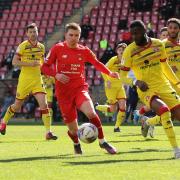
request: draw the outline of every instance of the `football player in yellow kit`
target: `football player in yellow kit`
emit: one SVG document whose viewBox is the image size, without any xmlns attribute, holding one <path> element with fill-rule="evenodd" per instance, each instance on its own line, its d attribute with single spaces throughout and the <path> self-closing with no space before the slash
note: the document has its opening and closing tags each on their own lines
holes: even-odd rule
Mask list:
<svg viewBox="0 0 180 180">
<path fill-rule="evenodd" d="M 47 99 L 48 107 L 51 114 L 51 115 L 53 114 L 52 107 L 53 98 L 53 94 L 55 79 L 53 77 L 45 75 L 42 75 L 44 87 L 45 87 Z"/>
<path fill-rule="evenodd" d="M 180 41 L 179 37 L 180 33 L 180 20 L 175 18 L 172 18 L 167 21 L 168 38 L 163 41 L 163 42 L 165 45 L 166 53 L 168 57 L 168 62 L 174 72 L 179 79 L 180 79 Z M 176 91 L 179 96 L 180 94 L 180 89 L 176 86 L 173 85 L 173 87 Z"/>
<path fill-rule="evenodd" d="M 164 129 L 172 147 L 174 152 L 174 157 L 179 160 L 180 156 L 180 150 L 177 143 L 176 138 L 171 119 L 171 112 L 175 118 L 180 120 L 180 98 L 174 94 L 174 90 L 169 82 L 167 78 L 174 84 L 178 85 L 179 87 L 180 81 L 175 75 L 167 62 L 167 57 L 164 45 L 161 41 L 157 39 L 149 38 L 146 33 L 146 29 L 144 23 L 139 20 L 135 20 L 130 24 L 130 29 L 134 42 L 127 46 L 123 54 L 122 63 L 123 66 L 120 76 L 121 79 L 124 83 L 137 85 L 138 90 L 138 94 L 140 98 L 146 106 L 150 107 L 161 119 L 161 123 Z M 146 137 L 149 125 L 153 125 L 152 122 L 147 120 L 148 121 L 144 121 L 144 125 L 142 131 Z M 127 77 L 128 71 L 132 69 L 137 80 L 133 80 Z"/>
<path fill-rule="evenodd" d="M 114 129 L 114 132 L 120 132 L 120 128 L 119 128 L 124 119 L 125 115 L 126 107 L 126 96 L 125 91 L 123 85 L 119 79 L 115 79 L 108 76 L 109 75 L 102 74 L 104 79 L 105 92 L 107 99 L 108 105 L 99 105 L 95 106 L 97 110 L 101 111 L 102 112 L 116 112 L 117 110 L 117 103 L 118 105 L 118 110 L 117 117 Z M 112 57 L 107 63 L 106 65 L 111 71 L 120 73 L 121 60 L 124 49 L 128 46 L 124 43 L 119 43 L 116 48 L 117 56 Z"/>
<path fill-rule="evenodd" d="M 50 129 L 51 123 L 51 117 L 47 104 L 46 96 L 46 92 L 43 86 L 40 67 L 44 60 L 44 58 L 45 50 L 44 45 L 39 42 L 38 41 L 38 29 L 35 23 L 32 23 L 26 27 L 26 34 L 28 38 L 28 40 L 23 41 L 18 47 L 15 55 L 12 62 L 14 66 L 20 66 L 21 68 L 21 72 L 18 81 L 16 96 L 16 98 L 14 104 L 10 105 L 1 121 L 0 132 L 4 136 L 6 132 L 6 128 L 7 124 L 11 117 L 13 117 L 15 112 L 19 112 L 21 108 L 26 97 L 30 94 L 34 95 L 40 107 L 42 115 L 42 119 L 44 123 L 46 130 L 46 139 L 49 140 L 56 140 L 57 136 L 53 135 L 53 134 Z"/>
</svg>

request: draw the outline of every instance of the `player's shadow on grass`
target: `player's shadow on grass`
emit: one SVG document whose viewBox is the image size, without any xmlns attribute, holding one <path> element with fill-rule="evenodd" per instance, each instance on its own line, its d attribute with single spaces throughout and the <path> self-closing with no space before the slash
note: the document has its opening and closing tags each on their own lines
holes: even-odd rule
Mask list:
<svg viewBox="0 0 180 180">
<path fill-rule="evenodd" d="M 120 152 L 116 153 L 121 155 L 122 154 L 130 154 L 139 153 L 152 152 L 170 152 L 170 150 L 166 150 L 154 149 L 137 149 L 137 150 L 122 152 Z"/>
<path fill-rule="evenodd" d="M 111 160 L 95 161 L 89 161 L 73 162 L 64 162 L 64 164 L 69 165 L 77 165 L 75 166 L 82 165 L 80 166 L 85 165 L 90 165 L 97 164 L 95 165 L 100 164 L 108 164 L 121 163 L 126 162 L 124 163 L 130 162 L 134 163 L 135 162 L 147 162 L 160 161 L 164 161 L 171 160 L 174 158 L 159 159 L 161 158 L 156 158 L 152 159 L 134 159 L 128 160 L 130 159 L 126 160 L 122 159 L 124 160 Z"/>
<path fill-rule="evenodd" d="M 130 137 L 135 136 L 133 137 L 138 136 L 142 136 L 142 134 L 120 134 L 119 137 Z"/>
<path fill-rule="evenodd" d="M 110 143 L 114 143 L 127 142 L 140 142 L 153 141 L 158 141 L 160 140 L 156 139 L 152 138 L 154 139 L 150 138 L 152 139 L 146 138 L 148 139 L 144 139 L 132 140 L 121 140 L 109 141 Z"/>
<path fill-rule="evenodd" d="M 45 142 L 45 143 L 50 141 L 42 140 L 24 140 L 26 141 L 22 140 L 11 140 L 9 141 L 0 141 L 0 143 L 4 143 L 2 144 L 9 143 L 30 143 L 34 142 L 33 143 L 40 142 L 43 143 L 41 142 Z"/>
<path fill-rule="evenodd" d="M 74 159 L 79 158 L 77 159 L 82 158 L 93 157 L 97 156 L 98 157 L 101 155 L 87 155 L 79 156 L 71 154 L 62 154 L 64 155 L 51 156 L 47 156 L 31 157 L 16 158 L 8 159 L 3 159 L 1 160 L 0 158 L 0 163 L 4 163 L 17 162 L 23 162 L 34 161 L 38 161 L 43 160 L 41 161 L 52 160 L 57 160 L 70 159 Z"/>
</svg>

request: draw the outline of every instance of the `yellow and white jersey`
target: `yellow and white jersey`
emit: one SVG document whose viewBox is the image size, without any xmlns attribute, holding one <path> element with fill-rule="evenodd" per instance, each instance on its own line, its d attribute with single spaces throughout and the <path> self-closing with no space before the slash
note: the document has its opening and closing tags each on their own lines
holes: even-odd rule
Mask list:
<svg viewBox="0 0 180 180">
<path fill-rule="evenodd" d="M 152 38 L 149 43 L 145 46 L 137 46 L 134 42 L 127 46 L 125 50 L 124 51 L 122 61 L 123 68 L 120 70 L 127 71 L 127 72 L 131 69 L 132 69 L 136 78 L 136 79 L 141 80 L 147 83 L 150 89 L 151 88 L 155 88 L 155 89 L 161 86 L 166 85 L 164 86 L 170 85 L 169 81 L 168 81 L 163 72 L 163 70 L 161 64 L 163 63 L 167 63 L 166 61 L 167 57 L 164 45 L 160 40 Z"/>
<path fill-rule="evenodd" d="M 22 42 L 18 47 L 16 51 L 16 54 L 19 55 L 21 61 L 26 62 L 38 61 L 42 64 L 44 60 L 45 50 L 45 49 L 44 45 L 38 42 L 37 43 L 34 47 L 29 40 L 25 40 L 27 41 Z M 32 67 L 25 66 L 21 67 L 20 79 L 33 79 L 37 77 L 39 78 L 41 74 L 41 71 L 39 66 L 33 67 Z"/>
<path fill-rule="evenodd" d="M 118 56 L 115 56 L 113 57 L 106 63 L 106 67 L 108 67 L 110 71 L 114 72 L 118 72 L 120 75 L 121 63 L 118 58 Z M 111 81 L 112 85 L 112 87 L 120 87 L 122 86 L 122 82 L 118 79 L 109 77 L 108 75 L 102 74 L 103 77 L 106 82 L 107 80 Z"/>
<path fill-rule="evenodd" d="M 176 43 L 169 41 L 171 40 L 166 39 L 164 40 L 163 41 L 163 42 L 165 46 L 166 53 L 168 58 L 168 62 L 171 67 L 175 67 L 177 71 L 175 71 L 176 76 L 180 79 L 180 43 Z"/>
</svg>

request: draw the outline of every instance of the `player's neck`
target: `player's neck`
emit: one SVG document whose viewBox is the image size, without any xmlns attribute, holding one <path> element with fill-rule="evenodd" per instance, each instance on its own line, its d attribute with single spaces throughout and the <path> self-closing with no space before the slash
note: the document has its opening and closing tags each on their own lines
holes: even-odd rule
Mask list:
<svg viewBox="0 0 180 180">
<path fill-rule="evenodd" d="M 36 46 L 37 44 L 37 40 L 32 40 L 28 39 L 29 43 L 33 46 Z"/>
<path fill-rule="evenodd" d="M 66 40 L 66 45 L 70 48 L 77 48 L 78 46 L 78 44 L 76 43 L 71 44 L 73 43 L 68 43 Z"/>
</svg>

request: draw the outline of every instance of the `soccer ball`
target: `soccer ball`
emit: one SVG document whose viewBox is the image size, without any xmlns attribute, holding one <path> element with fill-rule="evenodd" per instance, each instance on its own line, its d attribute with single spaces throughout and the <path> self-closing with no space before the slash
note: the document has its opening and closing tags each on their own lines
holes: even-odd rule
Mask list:
<svg viewBox="0 0 180 180">
<path fill-rule="evenodd" d="M 98 130 L 96 126 L 90 123 L 85 123 L 81 125 L 78 130 L 78 136 L 81 141 L 85 143 L 91 143 L 95 141 L 97 139 L 98 135 Z"/>
</svg>

